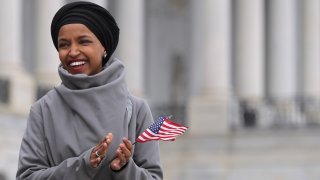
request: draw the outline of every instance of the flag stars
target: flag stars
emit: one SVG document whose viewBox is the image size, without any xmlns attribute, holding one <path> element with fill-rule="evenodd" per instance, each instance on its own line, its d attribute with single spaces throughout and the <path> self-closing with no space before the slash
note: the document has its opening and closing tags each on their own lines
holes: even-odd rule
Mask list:
<svg viewBox="0 0 320 180">
<path fill-rule="evenodd" d="M 163 124 L 164 120 L 165 120 L 163 116 L 160 116 L 162 117 L 158 117 L 160 118 L 153 123 L 155 124 L 152 124 L 149 128 L 152 132 L 157 133 L 158 133 L 160 129 L 162 124 Z"/>
</svg>

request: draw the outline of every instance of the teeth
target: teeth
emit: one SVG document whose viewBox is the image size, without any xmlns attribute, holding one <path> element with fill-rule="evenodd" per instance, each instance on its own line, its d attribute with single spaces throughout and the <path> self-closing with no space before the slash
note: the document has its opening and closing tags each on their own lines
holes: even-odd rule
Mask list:
<svg viewBox="0 0 320 180">
<path fill-rule="evenodd" d="M 85 61 L 77 61 L 70 63 L 70 65 L 71 67 L 76 66 L 82 65 L 85 64 Z"/>
</svg>

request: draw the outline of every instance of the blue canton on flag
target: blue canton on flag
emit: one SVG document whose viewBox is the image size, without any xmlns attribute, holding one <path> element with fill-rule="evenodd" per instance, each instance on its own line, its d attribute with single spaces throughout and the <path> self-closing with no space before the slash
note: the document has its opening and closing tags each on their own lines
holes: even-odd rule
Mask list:
<svg viewBox="0 0 320 180">
<path fill-rule="evenodd" d="M 157 134 L 159 132 L 160 128 L 164 121 L 165 120 L 163 116 L 160 116 L 159 119 L 154 122 L 149 128 L 152 132 Z"/>
</svg>

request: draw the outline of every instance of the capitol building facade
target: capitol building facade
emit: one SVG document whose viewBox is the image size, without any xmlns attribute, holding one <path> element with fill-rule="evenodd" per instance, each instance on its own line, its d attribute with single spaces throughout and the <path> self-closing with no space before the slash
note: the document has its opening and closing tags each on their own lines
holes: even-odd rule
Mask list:
<svg viewBox="0 0 320 180">
<path fill-rule="evenodd" d="M 148 100 L 154 116 L 172 114 L 176 121 L 190 126 L 190 134 L 198 135 L 209 134 L 227 134 L 230 130 L 239 128 L 308 127 L 320 126 L 320 0 L 210 0 L 150 0 L 146 1 L 140 0 L 129 1 L 121 0 L 96 0 L 95 2 L 107 8 L 115 17 L 120 28 L 120 43 L 114 56 L 125 62 L 128 86 L 132 93 Z M 11 0 L 1 2 L 0 20 L 1 24 L 0 43 L 0 113 L 27 116 L 31 105 L 48 91 L 60 83 L 57 71 L 59 63 L 58 55 L 51 40 L 50 25 L 54 13 L 64 4 L 71 0 Z"/>
</svg>

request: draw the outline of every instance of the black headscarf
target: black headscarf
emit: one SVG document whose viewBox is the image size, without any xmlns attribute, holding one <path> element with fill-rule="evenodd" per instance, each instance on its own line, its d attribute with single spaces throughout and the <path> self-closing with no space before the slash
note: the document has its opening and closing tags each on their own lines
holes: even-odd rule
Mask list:
<svg viewBox="0 0 320 180">
<path fill-rule="evenodd" d="M 107 57 L 103 59 L 103 66 L 107 62 L 115 50 L 117 46 L 119 39 L 119 29 L 115 20 L 111 14 L 104 8 L 96 4 L 90 2 L 81 1 L 75 2 L 67 4 L 60 8 L 57 12 L 53 18 L 51 25 L 51 34 L 54 45 L 58 51 L 58 37 L 59 31 L 62 26 L 67 24 L 78 23 L 83 24 L 91 30 L 99 40 L 107 52 Z"/>
</svg>

